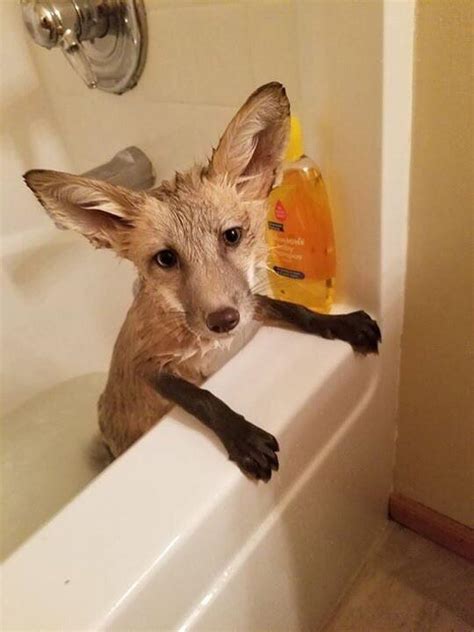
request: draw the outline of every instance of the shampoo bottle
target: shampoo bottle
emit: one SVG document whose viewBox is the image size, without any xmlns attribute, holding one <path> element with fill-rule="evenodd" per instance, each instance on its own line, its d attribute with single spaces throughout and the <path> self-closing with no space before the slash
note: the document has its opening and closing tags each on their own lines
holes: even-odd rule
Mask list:
<svg viewBox="0 0 474 632">
<path fill-rule="evenodd" d="M 336 257 L 332 219 L 326 188 L 319 170 L 313 161 L 303 154 L 303 148 L 301 128 L 297 118 L 292 116 L 290 140 L 280 183 L 270 193 L 267 223 L 267 241 L 269 248 L 268 272 L 271 292 L 274 298 L 304 305 L 317 311 L 327 312 L 331 308 L 336 270 Z"/>
</svg>

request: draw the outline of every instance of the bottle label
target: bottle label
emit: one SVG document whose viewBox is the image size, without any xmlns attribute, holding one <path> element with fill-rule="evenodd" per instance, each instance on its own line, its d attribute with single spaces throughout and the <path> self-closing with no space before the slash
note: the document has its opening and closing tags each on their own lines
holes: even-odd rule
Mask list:
<svg viewBox="0 0 474 632">
<path fill-rule="evenodd" d="M 273 270 L 281 276 L 293 279 L 324 280 L 335 276 L 335 253 L 331 220 L 328 207 L 315 191 L 313 186 L 296 172 L 295 176 L 287 174 L 284 182 L 270 193 L 269 206 L 267 239 L 269 247 L 269 263 Z M 299 179 L 292 182 L 293 177 Z"/>
<path fill-rule="evenodd" d="M 284 276 L 288 278 L 297 279 L 304 279 L 305 277 L 304 273 L 302 272 L 297 271 L 280 267 L 281 266 L 273 266 L 273 270 L 279 274 L 280 276 Z"/>
<path fill-rule="evenodd" d="M 285 208 L 280 200 L 278 200 L 275 205 L 275 215 L 278 220 L 282 221 L 286 220 L 288 216 L 287 212 Z"/>
<path fill-rule="evenodd" d="M 279 232 L 284 232 L 284 225 L 281 223 L 270 221 L 268 223 L 268 227 L 270 230 L 281 231 Z"/>
</svg>

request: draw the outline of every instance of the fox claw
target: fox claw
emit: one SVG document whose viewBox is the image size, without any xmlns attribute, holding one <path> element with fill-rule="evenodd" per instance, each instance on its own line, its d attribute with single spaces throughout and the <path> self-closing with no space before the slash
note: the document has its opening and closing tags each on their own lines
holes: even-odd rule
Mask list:
<svg viewBox="0 0 474 632">
<path fill-rule="evenodd" d="M 231 440 L 227 442 L 227 446 L 230 460 L 234 461 L 242 471 L 246 475 L 257 480 L 262 480 L 267 483 L 271 478 L 272 471 L 278 471 L 279 467 L 278 457 L 276 453 L 279 449 L 278 441 L 270 434 L 247 421 L 245 426 L 239 430 L 238 434 L 233 436 Z"/>
</svg>

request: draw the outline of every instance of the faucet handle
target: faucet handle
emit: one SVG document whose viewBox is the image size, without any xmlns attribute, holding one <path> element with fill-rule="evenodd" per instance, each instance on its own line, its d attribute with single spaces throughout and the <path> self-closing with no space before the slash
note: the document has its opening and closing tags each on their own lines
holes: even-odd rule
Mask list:
<svg viewBox="0 0 474 632">
<path fill-rule="evenodd" d="M 70 29 L 66 29 L 61 38 L 59 43 L 65 57 L 69 63 L 89 88 L 97 88 L 97 78 L 85 53 L 82 46 L 75 33 Z"/>
<path fill-rule="evenodd" d="M 46 48 L 51 49 L 57 45 L 61 28 L 61 21 L 57 14 L 47 2 L 43 2 L 36 0 L 21 0 L 21 4 L 24 22 L 31 36 L 37 44 Z"/>
<path fill-rule="evenodd" d="M 49 0 L 22 0 L 21 4 L 25 23 L 34 40 L 43 47 L 50 49 L 59 46 L 70 64 L 83 80 L 89 88 L 95 88 L 97 84 L 97 78 L 81 44 L 78 33 L 84 32 L 84 26 L 80 20 L 80 16 L 73 2 L 53 2 Z"/>
<path fill-rule="evenodd" d="M 31 36 L 36 43 L 48 49 L 61 48 L 67 60 L 89 88 L 99 88 L 113 93 L 120 94 L 135 86 L 145 65 L 147 46 L 147 30 L 144 0 L 21 0 L 21 7 L 25 24 Z"/>
</svg>

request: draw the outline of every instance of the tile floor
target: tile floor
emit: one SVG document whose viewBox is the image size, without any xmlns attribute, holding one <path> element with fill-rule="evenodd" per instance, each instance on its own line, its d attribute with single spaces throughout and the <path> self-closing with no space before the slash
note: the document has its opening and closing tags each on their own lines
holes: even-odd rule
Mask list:
<svg viewBox="0 0 474 632">
<path fill-rule="evenodd" d="M 474 565 L 395 523 L 390 523 L 385 537 L 380 547 L 371 557 L 326 628 L 325 632 L 474 632 Z"/>
</svg>

